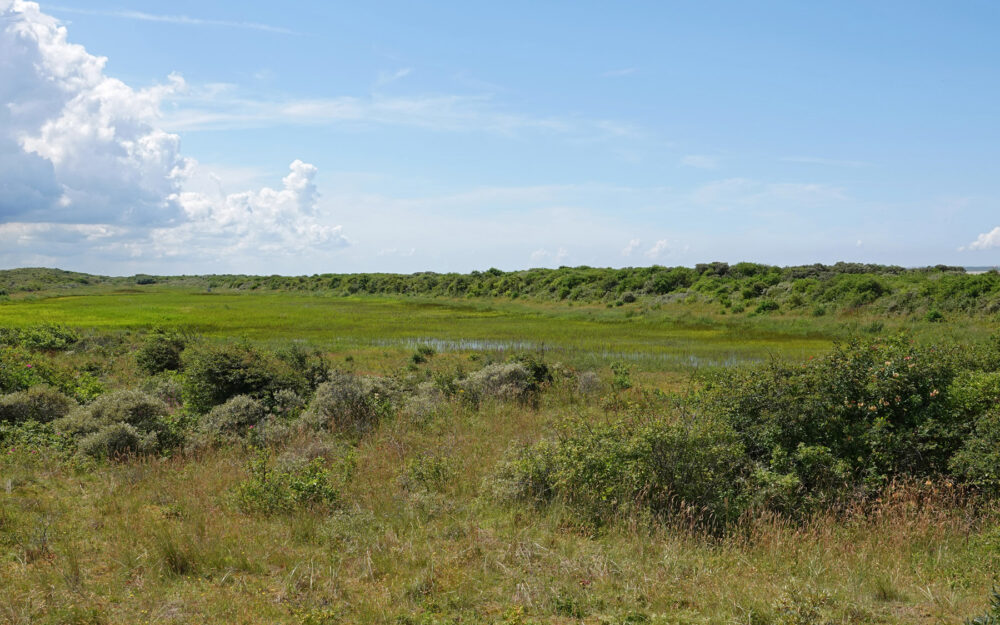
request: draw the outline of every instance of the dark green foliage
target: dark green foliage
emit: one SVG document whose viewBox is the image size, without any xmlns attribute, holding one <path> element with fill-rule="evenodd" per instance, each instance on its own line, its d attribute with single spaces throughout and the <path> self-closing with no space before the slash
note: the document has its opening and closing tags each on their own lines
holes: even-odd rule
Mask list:
<svg viewBox="0 0 1000 625">
<path fill-rule="evenodd" d="M 758 465 L 757 475 L 768 499 L 773 499 L 783 510 L 808 500 L 825 501 L 846 488 L 877 489 L 896 477 L 934 475 L 947 472 L 950 460 L 972 428 L 972 415 L 981 409 L 984 399 L 948 400 L 947 393 L 968 358 L 958 350 L 916 346 L 903 336 L 890 339 L 857 340 L 835 346 L 832 353 L 800 365 L 779 363 L 717 374 L 707 383 L 701 404 L 705 411 L 726 421 L 739 433 L 750 459 Z M 967 409 L 956 408 L 956 402 L 967 405 Z"/>
<path fill-rule="evenodd" d="M 0 345 L 0 393 L 10 393 L 27 389 L 34 385 L 49 384 L 56 386 L 62 386 L 60 376 L 44 359 L 22 347 L 11 347 Z"/>
<path fill-rule="evenodd" d="M 994 409 L 976 418 L 972 434 L 950 460 L 949 467 L 964 483 L 970 484 L 995 494 L 1000 490 L 1000 410 Z"/>
<path fill-rule="evenodd" d="M 335 483 L 335 476 L 322 458 L 317 458 L 297 468 L 276 468 L 265 453 L 260 453 L 250 461 L 248 469 L 248 478 L 236 487 L 236 501 L 241 510 L 248 512 L 268 514 L 287 512 L 302 508 L 315 507 L 330 507 L 336 505 L 340 498 Z"/>
<path fill-rule="evenodd" d="M 582 422 L 574 424 L 557 439 L 545 439 L 520 451 L 502 466 L 494 483 L 494 492 L 503 499 L 541 503 L 558 500 L 581 512 L 592 522 L 599 525 L 622 514 L 645 511 L 662 518 L 680 515 L 714 526 L 723 525 L 735 519 L 742 511 L 747 465 L 738 435 L 722 422 L 704 419 L 677 421 L 654 420 L 633 426 L 622 423 L 593 426 Z"/>
<path fill-rule="evenodd" d="M 19 423 L 29 420 L 44 423 L 66 416 L 77 403 L 56 389 L 43 385 L 35 385 L 26 390 L 0 396 L 0 422 Z"/>
<path fill-rule="evenodd" d="M 32 350 L 65 350 L 72 346 L 80 340 L 79 335 L 71 329 L 57 325 L 47 324 L 20 328 L 0 328 L 0 344 L 23 347 Z"/>
<path fill-rule="evenodd" d="M 137 365 L 146 375 L 154 375 L 166 371 L 176 371 L 180 369 L 182 364 L 181 355 L 185 347 L 186 343 L 182 336 L 173 332 L 157 329 L 148 334 L 135 354 Z"/>
<path fill-rule="evenodd" d="M 185 351 L 184 359 L 183 391 L 186 403 L 194 411 L 203 413 L 237 395 L 247 395 L 261 399 L 267 403 L 271 402 L 275 393 L 284 389 L 299 390 L 308 386 L 307 371 L 297 370 L 285 360 L 263 351 L 247 343 L 232 343 Z"/>
</svg>

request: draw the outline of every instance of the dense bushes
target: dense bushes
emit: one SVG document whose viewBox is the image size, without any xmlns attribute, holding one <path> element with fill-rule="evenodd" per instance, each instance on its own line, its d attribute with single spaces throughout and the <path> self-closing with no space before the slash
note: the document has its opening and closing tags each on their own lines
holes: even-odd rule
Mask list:
<svg viewBox="0 0 1000 625">
<path fill-rule="evenodd" d="M 186 343 L 183 337 L 175 333 L 158 329 L 149 333 L 136 353 L 136 360 L 140 369 L 147 375 L 153 375 L 166 371 L 175 371 L 180 369 L 182 364 L 181 355 Z"/>
<path fill-rule="evenodd" d="M 632 508 L 659 516 L 691 514 L 717 525 L 749 510 L 769 510 L 793 517 L 879 495 L 892 481 L 911 479 L 945 479 L 992 494 L 1000 492 L 1000 373 L 996 372 L 998 347 L 922 347 L 905 338 L 854 340 L 837 346 L 827 355 L 798 364 L 775 362 L 753 367 L 715 371 L 683 409 L 694 415 L 676 421 L 657 415 L 638 425 L 622 422 L 597 426 L 580 422 L 559 436 L 523 449 L 501 468 L 494 489 L 506 499 L 541 501 L 560 500 L 596 521 Z"/>
<path fill-rule="evenodd" d="M 312 427 L 321 428 L 353 434 L 361 434 L 372 429 L 379 420 L 391 414 L 399 400 L 400 390 L 390 379 L 371 377 L 359 377 L 344 373 L 334 372 L 328 381 L 321 384 L 317 389 L 313 399 L 302 416 L 303 421 Z"/>
<path fill-rule="evenodd" d="M 724 423 L 704 419 L 671 421 L 658 419 L 636 425 L 621 423 L 595 426 L 581 422 L 574 424 L 557 439 L 546 439 L 519 451 L 502 466 L 492 486 L 495 494 L 504 499 L 538 502 L 560 501 L 581 512 L 593 523 L 600 524 L 624 513 L 642 511 L 661 516 L 682 514 L 692 519 L 714 525 L 724 524 L 738 517 L 746 497 L 747 462 L 739 437 Z"/>
<path fill-rule="evenodd" d="M 237 395 L 247 395 L 270 402 L 276 392 L 285 389 L 297 390 L 307 386 L 307 382 L 300 373 L 285 361 L 244 342 L 205 347 L 184 353 L 184 366 L 183 389 L 185 401 L 195 412 L 205 412 Z"/>
<path fill-rule="evenodd" d="M 41 423 L 46 423 L 66 415 L 77 403 L 57 390 L 45 385 L 37 385 L 23 391 L 0 396 L 0 422 L 19 423 L 31 420 Z"/>
<path fill-rule="evenodd" d="M 248 478 L 237 485 L 235 494 L 237 504 L 243 511 L 267 514 L 291 511 L 298 508 L 336 505 L 340 499 L 336 484 L 336 476 L 321 457 L 298 466 L 286 467 L 274 466 L 267 454 L 261 453 L 251 460 L 248 469 Z"/>
<path fill-rule="evenodd" d="M 166 449 L 175 442 L 164 420 L 168 410 L 162 402 L 139 391 L 125 390 L 103 395 L 89 405 L 79 407 L 66 416 L 53 422 L 55 429 L 77 439 L 81 453 L 95 457 L 115 458 L 135 454 L 156 453 Z"/>
</svg>

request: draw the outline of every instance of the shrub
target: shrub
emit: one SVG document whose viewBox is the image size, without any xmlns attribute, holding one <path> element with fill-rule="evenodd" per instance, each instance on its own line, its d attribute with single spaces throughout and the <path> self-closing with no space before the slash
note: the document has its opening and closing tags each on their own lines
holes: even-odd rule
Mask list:
<svg viewBox="0 0 1000 625">
<path fill-rule="evenodd" d="M 159 441 L 155 432 L 142 433 L 134 426 L 128 423 L 120 422 L 101 426 L 95 431 L 83 437 L 78 444 L 79 451 L 85 455 L 98 458 L 120 459 L 132 455 L 154 453 L 159 449 Z"/>
<path fill-rule="evenodd" d="M 101 396 L 90 405 L 78 407 L 66 416 L 53 422 L 55 429 L 78 439 L 81 452 L 91 456 L 114 458 L 123 454 L 152 453 L 163 451 L 176 442 L 164 420 L 167 414 L 166 404 L 144 393 L 133 390 L 123 390 Z"/>
<path fill-rule="evenodd" d="M 957 372 L 960 356 L 956 351 L 917 346 L 902 337 L 890 339 L 856 340 L 835 346 L 829 354 L 801 365 L 776 363 L 719 373 L 706 384 L 702 406 L 710 413 L 726 421 L 738 432 L 750 457 L 764 469 L 778 475 L 792 475 L 805 489 L 830 489 L 833 482 L 811 478 L 806 464 L 796 458 L 806 450 L 815 455 L 822 448 L 822 460 L 837 482 L 843 477 L 855 485 L 876 489 L 898 476 L 932 475 L 946 471 L 949 457 L 958 448 L 969 427 L 949 406 L 945 394 Z"/>
<path fill-rule="evenodd" d="M 164 371 L 178 371 L 182 365 L 181 354 L 185 347 L 185 341 L 180 335 L 162 330 L 156 330 L 147 335 L 141 346 L 136 353 L 136 361 L 140 369 L 147 375 L 155 375 Z"/>
<path fill-rule="evenodd" d="M 55 389 L 45 385 L 32 386 L 27 390 L 0 396 L 0 420 L 12 423 L 19 423 L 30 420 L 42 423 L 46 423 L 58 418 L 65 417 L 76 404 L 73 400 Z"/>
<path fill-rule="evenodd" d="M 269 403 L 276 392 L 285 389 L 300 390 L 305 384 L 305 380 L 286 362 L 270 354 L 265 353 L 246 343 L 237 343 L 210 347 L 184 354 L 183 388 L 185 400 L 192 410 L 203 413 L 237 395 L 249 395 Z"/>
<path fill-rule="evenodd" d="M 977 418 L 973 433 L 950 460 L 949 467 L 963 481 L 995 494 L 1000 491 L 1000 410 L 993 410 Z"/>
<path fill-rule="evenodd" d="M 577 378 L 576 391 L 582 395 L 591 395 L 597 393 L 600 389 L 602 385 L 599 375 L 592 371 L 584 371 L 579 374 Z"/>
<path fill-rule="evenodd" d="M 66 350 L 80 340 L 79 335 L 74 331 L 63 326 L 47 324 L 22 328 L 0 328 L 0 343 L 15 346 L 19 346 L 34 350 Z"/>
<path fill-rule="evenodd" d="M 710 525 L 721 525 L 733 520 L 740 514 L 745 495 L 745 467 L 744 450 L 735 432 L 724 423 L 708 419 L 672 422 L 657 420 L 634 427 L 621 423 L 596 426 L 578 422 L 558 439 L 546 439 L 522 449 L 503 463 L 492 485 L 493 493 L 501 499 L 542 503 L 558 500 L 583 514 L 592 522 L 599 525 L 618 515 L 639 511 L 663 518 L 685 515 Z"/>
<path fill-rule="evenodd" d="M 248 469 L 249 477 L 237 485 L 235 494 L 237 504 L 242 511 L 268 514 L 286 512 L 301 508 L 312 507 L 332 507 L 339 501 L 339 494 L 334 484 L 334 477 L 322 459 L 318 458 L 296 469 L 280 469 L 272 466 L 267 455 L 262 453 L 251 460 Z"/>
<path fill-rule="evenodd" d="M 519 362 L 489 364 L 471 374 L 466 378 L 457 382 L 457 386 L 467 400 L 475 404 L 487 399 L 526 402 L 531 399 L 538 385 L 532 371 L 526 366 Z"/>
<path fill-rule="evenodd" d="M 349 374 L 336 372 L 331 375 L 331 379 L 318 387 L 312 401 L 302 416 L 303 421 L 313 427 L 358 434 L 362 434 L 374 428 L 378 421 L 392 413 L 400 392 L 394 383 L 383 378 L 367 377 L 359 377 Z"/>
<path fill-rule="evenodd" d="M 225 403 L 215 407 L 202 419 L 202 429 L 212 441 L 218 443 L 238 440 L 246 437 L 250 429 L 262 424 L 269 414 L 266 406 L 261 401 L 246 395 L 238 395 L 229 399 Z"/>
<path fill-rule="evenodd" d="M 611 364 L 611 368 L 613 376 L 611 385 L 613 390 L 618 391 L 626 390 L 632 387 L 631 370 L 631 366 L 621 361 L 617 361 Z"/>
</svg>

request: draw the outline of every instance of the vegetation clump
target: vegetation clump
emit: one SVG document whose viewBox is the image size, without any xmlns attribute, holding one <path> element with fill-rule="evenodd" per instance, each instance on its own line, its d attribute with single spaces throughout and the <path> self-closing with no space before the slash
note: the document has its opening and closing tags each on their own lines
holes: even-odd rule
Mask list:
<svg viewBox="0 0 1000 625">
<path fill-rule="evenodd" d="M 0 396 L 0 420 L 15 424 L 27 421 L 35 421 L 41 423 L 46 423 L 65 416 L 76 406 L 76 402 L 56 389 L 46 385 L 38 385 L 30 387 L 26 390 Z"/>
<path fill-rule="evenodd" d="M 388 379 L 375 377 L 361 377 L 341 372 L 333 372 L 328 381 L 319 385 L 312 400 L 302 416 L 303 422 L 315 428 L 342 432 L 358 435 L 368 432 L 382 419 L 391 415 L 394 411 L 400 395 L 400 390 L 395 383 Z"/>
<path fill-rule="evenodd" d="M 139 391 L 123 390 L 103 395 L 88 405 L 79 407 L 64 417 L 52 422 L 55 429 L 77 439 L 80 451 L 87 456 L 114 459 L 137 454 L 158 453 L 164 451 L 175 442 L 164 419 L 167 415 L 167 407 L 162 402 Z"/>
<path fill-rule="evenodd" d="M 176 371 L 182 368 L 182 360 L 181 355 L 186 345 L 184 338 L 179 334 L 161 329 L 157 329 L 147 335 L 135 356 L 138 367 L 147 375 L 154 375 L 166 371 Z"/>
<path fill-rule="evenodd" d="M 288 512 L 301 508 L 330 507 L 336 505 L 340 499 L 333 471 L 327 467 L 323 458 L 316 458 L 297 467 L 287 468 L 275 467 L 267 454 L 259 453 L 249 462 L 247 479 L 237 484 L 235 492 L 236 502 L 240 509 L 246 512 L 269 514 Z"/>
</svg>

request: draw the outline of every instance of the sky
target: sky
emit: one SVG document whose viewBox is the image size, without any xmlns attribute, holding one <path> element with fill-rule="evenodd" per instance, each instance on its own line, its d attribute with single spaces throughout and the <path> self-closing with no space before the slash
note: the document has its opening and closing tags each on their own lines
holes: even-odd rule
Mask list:
<svg viewBox="0 0 1000 625">
<path fill-rule="evenodd" d="M 0 267 L 45 266 L 110 275 L 204 273 L 301 274 L 376 271 L 459 271 L 588 265 L 613 267 L 751 261 L 782 265 L 851 261 L 920 266 L 940 263 L 975 266 L 1000 264 L 1000 3 L 992 1 L 932 2 L 667 1 L 643 2 L 224 2 L 104 0 L 0 1 Z"/>
</svg>

